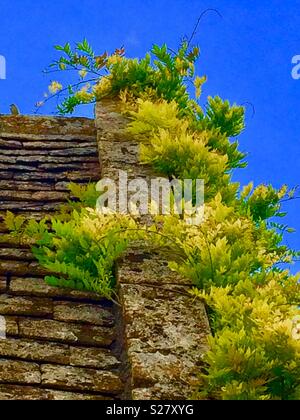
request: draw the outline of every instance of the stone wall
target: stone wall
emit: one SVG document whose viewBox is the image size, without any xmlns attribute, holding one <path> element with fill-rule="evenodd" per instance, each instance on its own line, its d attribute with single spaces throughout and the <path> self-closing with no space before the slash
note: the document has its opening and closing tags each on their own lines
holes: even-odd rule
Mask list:
<svg viewBox="0 0 300 420">
<path fill-rule="evenodd" d="M 147 400 L 152 399 L 186 399 L 190 397 L 197 380 L 196 373 L 202 363 L 202 356 L 207 350 L 207 337 L 210 332 L 205 306 L 199 301 L 192 302 L 188 293 L 191 283 L 170 270 L 166 261 L 154 251 L 149 251 L 141 243 L 130 250 L 118 265 L 117 276 L 121 305 L 120 317 L 123 327 L 121 345 L 123 349 L 123 361 L 125 365 L 126 398 Z M 129 180 L 140 177 L 148 181 L 155 176 L 151 167 L 139 164 L 139 144 L 126 133 L 126 120 L 118 111 L 118 103 L 104 102 L 96 106 L 96 119 L 97 135 L 102 165 L 102 175 L 118 181 L 118 170 L 127 171 Z"/>
<path fill-rule="evenodd" d="M 29 249 L 19 243 L 9 235 L 3 223 L 3 215 L 8 210 L 38 220 L 54 211 L 69 198 L 67 184 L 71 181 L 82 183 L 99 180 L 100 175 L 118 180 L 118 170 L 127 171 L 129 180 L 140 176 L 149 182 L 153 174 L 152 168 L 139 164 L 139 144 L 126 133 L 126 119 L 119 114 L 117 103 L 107 102 L 96 106 L 96 121 L 83 118 L 63 118 L 12 116 L 0 116 L 0 338 L 4 331 L 7 339 L 0 341 L 0 400 L 13 399 L 43 400 L 152 399 L 188 399 L 196 381 L 195 375 L 202 363 L 202 357 L 207 349 L 207 337 L 210 331 L 204 305 L 200 301 L 192 302 L 188 294 L 190 283 L 170 270 L 164 258 L 155 251 L 147 249 L 140 243 L 132 247 L 116 266 L 120 305 L 116 306 L 94 294 L 48 287 L 42 278 L 46 273 L 35 261 Z M 146 223 L 151 223 L 151 218 L 145 218 Z"/>
<path fill-rule="evenodd" d="M 67 185 L 70 181 L 81 183 L 99 180 L 100 170 L 94 121 L 82 118 L 2 117 L 0 119 L 0 315 L 6 339 L 0 339 L 0 399 L 92 400 L 117 398 L 124 390 L 120 375 L 120 362 L 114 352 L 116 336 L 114 308 L 111 303 L 100 298 L 95 294 L 64 290 L 47 286 L 42 278 L 47 272 L 39 267 L 29 249 L 19 244 L 6 230 L 2 218 L 6 210 L 38 219 L 52 212 L 69 197 Z"/>
</svg>

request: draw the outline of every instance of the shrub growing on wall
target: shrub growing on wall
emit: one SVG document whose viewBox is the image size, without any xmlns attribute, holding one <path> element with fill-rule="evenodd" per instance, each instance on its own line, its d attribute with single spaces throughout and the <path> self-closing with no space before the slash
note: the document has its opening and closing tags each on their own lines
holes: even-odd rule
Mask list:
<svg viewBox="0 0 300 420">
<path fill-rule="evenodd" d="M 62 71 L 73 69 L 79 76 L 79 80 L 66 87 L 55 81 L 50 84 L 48 101 L 53 95 L 62 98 L 57 110 L 63 114 L 72 113 L 78 105 L 99 101 L 105 98 L 119 100 L 123 111 L 130 119 L 127 130 L 141 142 L 141 163 L 151 164 L 156 171 L 170 178 L 188 179 L 204 179 L 206 195 L 205 219 L 200 226 L 189 225 L 177 215 L 159 216 L 150 229 L 139 226 L 135 220 L 115 214 L 100 216 L 84 208 L 85 201 L 91 208 L 93 202 L 84 191 L 76 191 L 83 203 L 72 213 L 67 213 L 52 221 L 53 230 L 49 232 L 44 222 L 27 224 L 8 215 L 7 222 L 16 235 L 25 234 L 36 238 L 35 253 L 42 265 L 62 275 L 46 279 L 52 284 L 95 290 L 113 298 L 113 263 L 130 243 L 138 238 L 142 238 L 165 252 L 171 268 L 192 280 L 195 287 L 191 292 L 191 306 L 194 299 L 206 300 L 212 329 L 204 367 L 199 373 L 199 386 L 194 393 L 194 399 L 300 399 L 300 304 L 299 276 L 293 276 L 283 265 L 291 263 L 299 254 L 283 244 L 283 233 L 291 230 L 286 226 L 273 221 L 275 217 L 282 217 L 282 202 L 295 194 L 284 186 L 278 190 L 269 185 L 261 185 L 255 188 L 252 183 L 243 188 L 232 180 L 233 169 L 246 167 L 245 154 L 239 150 L 237 138 L 244 128 L 244 108 L 209 96 L 205 110 L 198 104 L 202 86 L 207 78 L 195 76 L 195 63 L 199 55 L 199 47 L 190 48 L 184 41 L 177 52 L 156 45 L 143 59 L 127 59 L 123 48 L 111 54 L 96 55 L 86 40 L 72 49 L 69 44 L 55 48 L 63 54 L 52 65 L 52 69 Z M 189 91 L 190 81 L 195 86 L 195 96 Z"/>
</svg>

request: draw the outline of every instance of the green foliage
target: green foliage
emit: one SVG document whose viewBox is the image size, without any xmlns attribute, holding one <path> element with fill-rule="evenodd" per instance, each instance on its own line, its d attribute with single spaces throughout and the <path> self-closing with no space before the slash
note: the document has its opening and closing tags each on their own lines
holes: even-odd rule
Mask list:
<svg viewBox="0 0 300 420">
<path fill-rule="evenodd" d="M 102 215 L 91 209 L 83 209 L 79 212 L 73 211 L 69 221 L 62 221 L 52 216 L 51 221 L 51 230 L 45 219 L 40 222 L 22 220 L 22 223 L 9 212 L 6 217 L 6 226 L 13 228 L 12 233 L 26 243 L 34 244 L 33 252 L 40 265 L 56 275 L 48 275 L 45 279 L 49 285 L 80 290 L 92 291 L 112 300 L 114 296 L 114 263 L 126 249 L 129 242 L 137 236 L 135 221 L 128 216 L 112 214 L 108 215 Z"/>
<path fill-rule="evenodd" d="M 286 195 L 287 191 L 287 186 L 283 186 L 280 190 L 276 191 L 270 184 L 269 186 L 261 185 L 254 189 L 254 191 L 250 194 L 253 189 L 253 185 L 251 182 L 244 190 L 241 195 L 240 206 L 241 212 L 251 216 L 255 221 L 265 220 L 269 219 L 275 216 L 279 217 L 283 217 L 287 214 L 279 210 L 281 209 L 280 200 Z"/>
<path fill-rule="evenodd" d="M 188 78 L 193 79 L 195 68 L 194 64 L 198 57 L 200 52 L 198 48 L 189 49 L 187 42 L 183 42 L 177 52 L 171 52 L 165 44 L 161 47 L 154 45 L 150 53 L 142 59 L 129 59 L 124 56 L 125 52 L 124 48 L 118 49 L 110 55 L 106 52 L 97 56 L 85 39 L 82 43 L 76 43 L 74 50 L 69 43 L 62 46 L 55 46 L 56 50 L 62 53 L 61 57 L 50 65 L 49 71 L 63 71 L 74 70 L 79 76 L 79 80 L 64 87 L 59 82 L 53 81 L 49 87 L 50 97 L 58 96 L 62 99 L 57 109 L 61 115 L 73 113 L 77 105 L 91 103 L 109 97 L 117 97 L 128 90 L 132 98 L 150 97 L 154 99 L 164 99 L 168 101 L 176 100 L 183 115 L 192 111 L 189 108 L 189 95 L 184 81 Z M 46 99 L 36 105 L 41 106 L 49 99 L 48 94 Z M 202 83 L 196 81 L 198 93 Z"/>
<path fill-rule="evenodd" d="M 244 108 L 215 97 L 208 97 L 205 112 L 198 103 L 206 77 L 195 77 L 195 62 L 199 55 L 198 47 L 190 49 L 184 41 L 176 52 L 170 51 L 166 45 L 156 46 L 142 59 L 127 59 L 123 48 L 110 55 L 106 52 L 98 57 L 86 41 L 76 45 L 74 52 L 69 44 L 56 48 L 64 54 L 52 65 L 52 69 L 63 71 L 73 69 L 79 73 L 80 81 L 65 88 L 58 82 L 52 82 L 49 89 L 52 94 L 64 96 L 58 110 L 63 114 L 73 112 L 78 104 L 89 103 L 107 98 L 121 99 L 124 113 L 131 118 L 127 130 L 141 142 L 141 162 L 151 164 L 157 172 L 171 178 L 205 179 L 205 217 L 201 226 L 189 225 L 177 215 L 159 217 L 153 226 L 146 230 L 131 219 L 118 215 L 100 215 L 90 210 L 84 210 L 81 206 L 93 207 L 97 198 L 93 185 L 87 188 L 71 185 L 71 192 L 81 201 L 68 204 L 77 211 L 52 220 L 52 230 L 47 229 L 47 221 L 26 223 L 23 219 L 7 214 L 6 223 L 17 237 L 18 233 L 38 240 L 35 253 L 41 264 L 60 275 L 46 279 L 51 284 L 95 290 L 109 297 L 113 296 L 113 263 L 131 241 L 140 238 L 164 252 L 168 259 L 171 269 L 192 280 L 195 287 L 191 292 L 191 297 L 206 301 L 213 333 L 209 340 L 210 349 L 206 356 L 204 369 L 198 371 L 199 383 L 194 395 L 195 399 L 252 400 L 285 400 L 300 399 L 300 291 L 299 276 L 293 276 L 281 267 L 285 264 L 290 264 L 300 253 L 292 250 L 282 243 L 284 233 L 293 231 L 273 218 L 286 215 L 282 210 L 283 202 L 293 198 L 296 190 L 288 191 L 285 185 L 278 191 L 271 186 L 261 185 L 255 188 L 252 183 L 241 189 L 231 178 L 233 169 L 246 167 L 245 154 L 239 150 L 237 137 L 244 128 Z M 195 97 L 189 96 L 189 82 L 195 86 Z"/>
<path fill-rule="evenodd" d="M 227 201 L 235 198 L 238 186 L 230 182 L 230 170 L 235 167 L 244 166 L 242 161 L 245 155 L 238 151 L 236 142 L 232 144 L 225 135 L 220 133 L 220 127 L 203 130 L 194 130 L 195 116 L 184 119 L 180 118 L 179 110 L 175 100 L 169 103 L 165 101 L 154 102 L 138 100 L 138 111 L 130 113 L 132 120 L 128 127 L 128 131 L 142 141 L 141 152 L 141 162 L 151 164 L 159 172 L 170 177 L 181 179 L 204 179 L 206 188 L 206 196 L 208 200 L 220 192 Z"/>
<path fill-rule="evenodd" d="M 244 108 L 240 106 L 235 105 L 231 107 L 229 101 L 224 101 L 218 96 L 214 98 L 209 97 L 206 111 L 206 115 L 201 122 L 202 129 L 213 128 L 219 128 L 221 133 L 229 137 L 234 137 L 240 134 L 243 130 L 245 126 L 244 119 Z"/>
<path fill-rule="evenodd" d="M 191 294 L 207 302 L 213 335 L 210 339 L 210 350 L 205 358 L 205 370 L 199 373 L 199 391 L 194 393 L 194 398 L 233 399 L 298 399 L 300 388 L 300 344 L 295 323 L 299 314 L 300 294 L 299 279 L 278 267 L 284 263 L 290 263 L 294 257 L 300 255 L 282 244 L 283 233 L 293 231 L 288 227 L 274 222 L 273 217 L 283 217 L 282 200 L 290 196 L 286 186 L 277 191 L 271 186 L 261 185 L 254 189 L 252 182 L 240 192 L 237 184 L 232 184 L 230 171 L 236 167 L 243 167 L 245 155 L 238 150 L 238 142 L 230 142 L 230 138 L 238 135 L 244 127 L 244 109 L 236 106 L 230 107 L 228 102 L 210 98 L 207 113 L 189 114 L 183 118 L 175 102 L 139 100 L 137 110 L 130 113 L 132 119 L 128 127 L 129 132 L 141 141 L 141 162 L 150 164 L 159 172 L 171 178 L 187 179 L 205 179 L 205 221 L 199 226 L 189 226 L 177 216 L 166 216 L 158 219 L 157 228 L 159 235 L 152 237 L 153 242 L 162 249 L 165 245 L 171 269 L 192 280 L 196 287 Z M 166 244 L 166 237 L 174 240 Z"/>
<path fill-rule="evenodd" d="M 212 397 L 218 399 L 283 399 L 298 399 L 300 387 L 300 366 L 299 362 L 300 352 L 300 341 L 295 337 L 296 331 L 296 322 L 299 311 L 295 305 L 300 300 L 294 294 L 294 287 L 300 278 L 291 278 L 283 290 L 278 281 L 278 274 L 270 273 L 266 275 L 265 284 L 257 288 L 255 284 L 255 278 L 241 281 L 236 288 L 229 287 L 221 288 L 212 287 L 209 292 L 200 294 L 215 312 L 211 321 L 215 334 L 210 340 L 210 350 L 206 357 L 208 365 L 207 373 L 200 374 L 201 390 L 197 397 L 202 398 Z M 193 293 L 198 294 L 199 290 Z"/>
<path fill-rule="evenodd" d="M 276 269 L 277 263 L 290 260 L 290 250 L 281 244 L 281 236 L 262 222 L 259 226 L 253 219 L 238 214 L 235 209 L 224 204 L 220 195 L 207 205 L 205 222 L 200 226 L 190 226 L 176 216 L 160 217 L 157 222 L 158 231 L 162 234 L 151 239 L 161 247 L 165 244 L 164 238 L 173 238 L 168 243 L 168 251 L 171 268 L 186 277 L 190 278 L 197 287 L 191 291 L 191 295 L 205 301 L 209 310 L 212 335 L 209 340 L 210 350 L 205 357 L 205 366 L 199 373 L 199 391 L 195 391 L 193 397 L 197 399 L 283 399 L 299 399 L 300 383 L 300 337 L 299 333 L 300 321 L 300 297 L 299 276 L 292 276 L 286 271 Z"/>
<path fill-rule="evenodd" d="M 4 222 L 6 226 L 13 235 L 15 235 L 22 230 L 26 221 L 26 218 L 22 216 L 16 216 L 11 212 L 8 211 L 5 217 L 4 218 Z"/>
<path fill-rule="evenodd" d="M 96 183 L 90 183 L 87 185 L 82 185 L 78 184 L 71 182 L 68 187 L 73 197 L 79 200 L 79 203 L 81 207 L 89 207 L 94 208 L 96 207 L 96 203 L 98 199 L 100 194 L 96 189 Z M 73 200 L 70 204 L 74 204 Z"/>
</svg>

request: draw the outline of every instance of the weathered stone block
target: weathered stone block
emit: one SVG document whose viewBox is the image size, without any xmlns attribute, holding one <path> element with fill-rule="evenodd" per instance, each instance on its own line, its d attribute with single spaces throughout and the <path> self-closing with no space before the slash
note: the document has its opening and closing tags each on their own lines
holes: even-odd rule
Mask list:
<svg viewBox="0 0 300 420">
<path fill-rule="evenodd" d="M 131 248 L 123 257 L 118 266 L 118 279 L 119 283 L 130 284 L 135 284 L 156 285 L 160 286 L 169 284 L 173 285 L 182 285 L 191 286 L 191 281 L 176 273 L 170 270 L 168 263 L 163 257 L 154 251 L 147 252 L 139 247 L 137 246 Z"/>
<path fill-rule="evenodd" d="M 133 164 L 126 164 L 124 163 L 121 167 L 120 169 L 125 172 L 127 173 L 128 179 L 129 180 L 135 179 L 136 178 L 140 178 L 146 180 L 148 183 L 150 178 L 151 180 L 151 171 L 149 171 L 149 169 L 147 165 L 141 166 L 143 167 L 137 166 L 135 170 Z M 119 182 L 119 169 L 117 169 L 109 165 L 109 162 L 105 162 L 105 160 L 102 160 L 102 177 L 106 177 L 111 179 L 115 181 L 117 186 L 118 186 Z M 113 148 L 113 144 L 110 146 Z"/>
<path fill-rule="evenodd" d="M 8 316 L 5 316 L 6 330 L 6 336 L 14 336 L 12 337 L 18 336 L 19 329 L 18 326 L 18 322 L 17 318 Z"/>
<path fill-rule="evenodd" d="M 27 275 L 29 270 L 28 264 L 27 262 L 11 261 L 0 261 L 0 275 L 2 275 L 6 276 L 8 273 L 16 275 Z"/>
<path fill-rule="evenodd" d="M 50 140 L 61 139 L 70 141 L 82 139 L 86 142 L 86 138 L 95 135 L 95 128 L 93 120 L 81 117 L 69 118 L 64 118 L 33 116 L 26 116 L 22 115 L 18 116 L 12 116 L 1 116 L 1 138 L 24 141 L 28 140 L 35 140 L 43 138 Z"/>
<path fill-rule="evenodd" d="M 166 400 L 171 401 L 184 401 L 190 398 L 191 394 L 186 392 L 187 388 L 182 388 L 176 384 L 164 384 L 159 381 L 157 384 L 149 388 L 136 388 L 132 390 L 131 395 L 131 400 L 139 400 L 146 401 L 144 400 L 157 401 L 162 401 Z"/>
<path fill-rule="evenodd" d="M 0 357 L 16 358 L 31 361 L 36 361 L 53 363 L 64 364 L 69 364 L 70 360 L 70 354 L 69 347 L 65 345 L 61 345 L 52 343 L 41 343 L 36 341 L 32 341 L 19 339 L 7 339 L 5 340 L 0 340 Z"/>
<path fill-rule="evenodd" d="M 48 320 L 19 319 L 19 332 L 20 336 L 28 338 L 35 338 L 39 340 L 43 340 L 82 345 L 89 345 L 99 347 L 109 347 L 115 339 L 115 333 L 114 329 L 110 328 L 87 325 L 74 324 Z"/>
<path fill-rule="evenodd" d="M 10 282 L 9 291 L 12 294 L 27 296 L 29 295 L 34 296 L 41 296 L 52 297 L 56 296 L 57 289 L 47 285 L 44 279 L 34 278 L 12 278 Z"/>
<path fill-rule="evenodd" d="M 126 327 L 126 336 L 130 345 L 129 351 L 138 352 L 145 352 L 165 351 L 176 354 L 184 354 L 188 353 L 195 358 L 196 363 L 201 356 L 201 352 L 205 352 L 208 349 L 207 338 L 210 332 L 206 311 L 202 301 L 191 302 L 191 297 L 187 294 L 188 289 L 184 287 L 168 285 L 159 288 L 150 286 L 136 285 L 120 285 L 121 294 L 123 306 L 123 315 Z"/>
<path fill-rule="evenodd" d="M 111 372 L 109 372 L 91 369 L 87 369 L 71 367 L 64 367 L 52 365 L 41 365 L 42 379 L 42 385 L 68 390 L 69 389 L 81 391 L 91 391 L 113 395 L 121 392 L 123 387 L 122 383 L 118 375 Z"/>
<path fill-rule="evenodd" d="M 45 183 L 36 181 L 37 182 L 24 182 L 20 181 L 20 182 L 0 180 L 0 188 L 2 189 L 6 189 L 16 191 L 50 191 L 53 189 L 53 185 L 46 182 Z M 8 151 L 12 153 L 15 151 Z"/>
<path fill-rule="evenodd" d="M 122 137 L 123 138 L 128 138 L 129 135 L 126 130 L 126 125 L 129 120 L 120 113 L 120 102 L 113 100 L 104 100 L 97 104 L 95 109 L 96 117 L 95 121 L 98 135 L 103 135 L 104 140 L 114 139 Z"/>
<path fill-rule="evenodd" d="M 41 266 L 38 262 L 33 262 L 29 264 L 28 269 L 28 276 L 45 276 L 50 274 L 50 272 L 46 269 Z M 48 206 L 43 206 L 43 207 L 47 212 L 46 207 Z M 54 208 L 57 208 L 57 203 L 55 206 L 54 204 Z"/>
<path fill-rule="evenodd" d="M 74 322 L 87 323 L 95 325 L 103 326 L 107 326 L 109 327 L 114 325 L 114 317 L 111 311 L 104 308 L 99 305 L 94 305 L 77 303 L 69 302 L 56 302 L 54 305 L 54 319 L 61 321 L 68 322 Z"/>
<path fill-rule="evenodd" d="M 25 192 L 9 190 L 2 190 L 0 193 L 0 200 L 10 201 L 8 200 L 17 201 L 22 201 L 37 202 L 46 201 L 44 202 L 55 201 L 57 202 L 62 201 L 67 201 L 70 195 L 70 194 L 62 192 L 50 191 L 29 192 Z"/>
<path fill-rule="evenodd" d="M 191 299 L 187 292 L 188 287 L 168 284 L 162 286 L 121 284 L 120 290 L 123 307 L 123 313 L 128 359 L 132 369 L 131 383 L 132 389 L 141 388 L 152 388 L 150 393 L 151 399 L 184 399 L 189 398 L 197 381 L 196 373 L 202 363 L 202 357 L 208 349 L 207 337 L 210 333 L 205 307 L 202 302 L 198 301 L 191 303 Z"/>
<path fill-rule="evenodd" d="M 17 248 L 1 248 L 0 251 L 0 258 L 3 259 L 15 260 L 28 261 L 33 261 L 34 257 L 32 253 L 28 250 Z M 0 200 L 1 198 L 1 191 L 0 193 Z"/>
<path fill-rule="evenodd" d="M 11 296 L 4 294 L 0 296 L 0 314 L 5 315 L 17 315 L 40 316 L 48 316 L 52 315 L 53 310 L 52 305 L 52 301 L 49 299 L 44 299 L 25 297 L 19 297 Z"/>
<path fill-rule="evenodd" d="M 66 156 L 70 157 L 75 156 L 83 156 L 92 157 L 90 156 L 98 157 L 98 151 L 96 145 L 96 139 L 91 143 L 80 143 L 72 142 L 72 146 L 67 142 L 55 142 L 51 141 L 45 142 L 39 142 L 37 141 L 32 143 L 28 142 L 24 142 L 24 148 L 21 144 L 19 149 L 4 149 L 0 147 L 1 156 L 13 156 L 17 158 L 22 157 L 45 157 L 45 159 L 49 156 L 65 157 Z M 31 145 L 35 147 L 27 147 Z M 1 186 L 1 180 L 0 183 Z"/>
<path fill-rule="evenodd" d="M 71 347 L 70 350 L 70 365 L 74 366 L 78 366 L 96 368 L 105 370 L 117 368 L 120 364 L 116 357 L 108 350 L 99 349 L 95 348 L 91 348 Z"/>
<path fill-rule="evenodd" d="M 33 174 L 25 173 L 20 174 L 16 173 L 11 174 L 11 178 L 9 173 L 7 173 L 7 179 L 13 179 L 19 181 L 32 181 L 36 180 L 39 181 L 44 180 L 67 181 L 82 182 L 99 181 L 100 177 L 100 168 L 95 166 L 94 168 L 90 168 L 87 170 L 65 170 L 62 172 L 58 172 L 54 173 L 46 172 L 41 171 L 32 173 Z M 3 180 L 3 176 L 0 169 L 0 175 Z"/>
<path fill-rule="evenodd" d="M 97 155 L 92 156 L 88 156 L 84 151 L 81 155 L 79 154 L 73 154 L 70 150 L 63 156 L 51 155 L 50 153 L 47 155 L 19 156 L 15 157 L 11 157 L 6 155 L 2 157 L 0 156 L 0 162 L 9 159 L 7 158 L 11 159 L 11 163 L 36 165 L 40 167 L 45 164 L 60 164 L 58 165 L 64 164 L 67 168 L 70 163 L 74 163 L 79 162 L 84 165 L 90 162 L 94 162 L 98 163 L 98 159 Z M 15 162 L 13 161 L 15 158 Z"/>
<path fill-rule="evenodd" d="M 132 365 L 132 385 L 133 389 L 138 388 L 150 388 L 154 387 L 156 391 L 156 398 L 165 400 L 174 399 L 188 399 L 191 395 L 191 391 L 197 384 L 196 367 L 193 360 L 188 356 L 180 355 L 157 353 L 131 353 L 130 358 Z"/>
<path fill-rule="evenodd" d="M 63 298 L 74 299 L 79 300 L 100 301 L 104 301 L 103 297 L 91 292 L 83 292 L 76 290 L 49 286 L 42 278 L 12 278 L 10 284 L 9 291 L 11 294 L 27 296 L 28 295 L 33 296 Z"/>
<path fill-rule="evenodd" d="M 15 149 L 22 148 L 22 143 L 18 141 L 4 139 L 0 138 L 0 145 L 1 149 L 7 149 L 7 148 L 11 149 Z"/>
<path fill-rule="evenodd" d="M 13 237 L 7 233 L 9 232 L 7 230 L 6 232 L 7 234 L 1 234 L 0 237 L 0 246 L 4 248 L 7 247 L 15 247 L 19 246 L 20 248 L 24 248 L 23 247 L 19 242 L 17 238 Z M 0 212 L 0 220 L 2 219 L 5 214 Z M 6 279 L 6 275 L 0 277 L 5 277 Z"/>
<path fill-rule="evenodd" d="M 41 376 L 40 372 L 39 365 L 32 363 L 0 359 L 0 382 L 6 383 L 23 384 L 40 384 L 41 380 Z"/>
<path fill-rule="evenodd" d="M 11 260 L 0 260 L 0 275 L 5 276 L 9 274 L 13 276 L 44 276 L 49 274 L 50 272 L 41 267 L 38 263 L 34 262 L 26 261 L 18 261 L 13 259 Z M 11 202 L 8 204 L 13 206 Z M 39 209 L 37 207 L 35 210 Z"/>
<path fill-rule="evenodd" d="M 48 389 L 44 389 L 30 386 L 26 386 L 6 385 L 0 384 L 0 400 L 30 400 L 28 401 L 37 400 L 59 400 L 57 401 L 66 400 L 111 400 L 107 396 L 88 394 L 77 393 L 75 392 L 57 391 Z"/>
<path fill-rule="evenodd" d="M 50 202 L 44 203 L 46 202 L 33 203 L 35 202 L 8 201 L 4 202 L 4 201 L 0 202 L 0 211 L 5 212 L 8 210 L 11 211 L 16 211 L 17 208 L 19 212 L 25 212 L 44 211 L 45 213 L 49 212 L 53 212 L 56 211 L 61 204 L 61 202 Z M 17 178 L 17 175 L 15 175 L 14 178 Z M 50 177 L 46 176 L 47 180 Z M 29 178 L 31 178 L 30 175 Z M 25 174 L 24 177 L 25 179 Z"/>
<path fill-rule="evenodd" d="M 32 151 L 37 150 L 47 151 L 45 152 L 49 154 L 49 150 L 56 150 L 58 149 L 63 151 L 70 147 L 70 143 L 65 141 L 67 139 L 66 137 L 62 140 L 56 139 L 51 141 L 47 141 L 47 138 L 34 141 L 27 141 L 23 143 L 23 150 L 28 150 Z M 79 148 L 81 149 L 87 147 L 95 146 L 95 137 L 90 142 L 91 138 L 88 137 L 86 142 L 83 141 L 81 142 L 76 141 L 72 142 L 72 148 Z"/>
<path fill-rule="evenodd" d="M 124 164 L 136 164 L 138 158 L 139 150 L 139 144 L 131 141 L 121 141 L 115 142 L 107 141 L 103 141 L 100 145 L 100 152 L 102 159 L 102 164 L 107 166 L 114 167 L 119 166 L 120 169 L 122 169 Z"/>
</svg>

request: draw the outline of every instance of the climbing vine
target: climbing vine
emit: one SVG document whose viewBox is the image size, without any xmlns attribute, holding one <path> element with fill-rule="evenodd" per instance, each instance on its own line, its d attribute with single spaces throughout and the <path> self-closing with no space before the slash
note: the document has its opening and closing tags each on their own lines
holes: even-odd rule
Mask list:
<svg viewBox="0 0 300 420">
<path fill-rule="evenodd" d="M 72 113 L 78 105 L 113 98 L 120 100 L 121 108 L 129 119 L 127 130 L 141 142 L 141 163 L 151 164 L 156 171 L 170 178 L 188 179 L 204 179 L 206 195 L 205 219 L 200 226 L 187 225 L 177 214 L 157 217 L 151 228 L 140 226 L 132 217 L 115 214 L 100 215 L 93 210 L 97 197 L 93 185 L 86 188 L 70 186 L 80 201 L 71 204 L 50 221 L 53 229 L 49 230 L 46 219 L 39 223 L 16 218 L 8 213 L 6 223 L 17 237 L 34 239 L 34 252 L 41 264 L 58 275 L 45 278 L 51 284 L 97 291 L 111 298 L 114 296 L 114 262 L 132 241 L 142 238 L 150 244 L 163 250 L 169 261 L 171 269 L 191 279 L 195 285 L 191 292 L 191 306 L 194 298 L 204 300 L 208 308 L 212 331 L 209 341 L 210 349 L 199 372 L 199 385 L 194 394 L 195 399 L 283 399 L 300 399 L 300 310 L 299 276 L 293 276 L 285 266 L 300 255 L 283 244 L 283 234 L 292 229 L 274 221 L 274 217 L 283 217 L 282 202 L 292 198 L 295 192 L 284 186 L 278 190 L 269 185 L 261 185 L 255 188 L 252 183 L 243 188 L 232 180 L 233 169 L 246 167 L 245 153 L 240 152 L 237 137 L 244 128 L 244 108 L 215 97 L 209 97 L 205 109 L 198 105 L 205 77 L 195 76 L 195 64 L 199 56 L 199 47 L 190 48 L 188 42 L 183 42 L 177 52 L 157 45 L 142 60 L 126 58 L 124 49 L 118 49 L 112 54 L 96 55 L 86 40 L 77 44 L 73 50 L 69 44 L 55 47 L 63 55 L 51 65 L 51 71 L 64 71 L 73 69 L 80 79 L 66 87 L 56 81 L 52 81 L 45 102 L 55 96 L 61 100 L 57 110 L 63 114 Z M 191 93 L 192 84 L 195 90 Z"/>
</svg>

